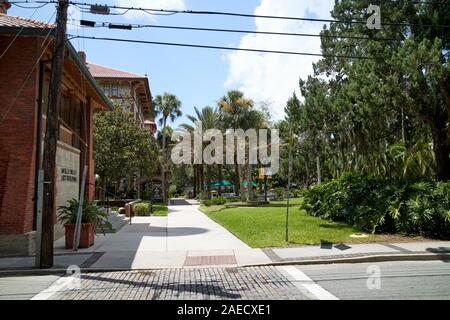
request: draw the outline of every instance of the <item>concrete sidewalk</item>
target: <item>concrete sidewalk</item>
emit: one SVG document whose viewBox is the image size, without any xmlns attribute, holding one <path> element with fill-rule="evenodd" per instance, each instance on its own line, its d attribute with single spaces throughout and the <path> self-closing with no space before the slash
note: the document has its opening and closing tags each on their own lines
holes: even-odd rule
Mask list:
<svg viewBox="0 0 450 320">
<path fill-rule="evenodd" d="M 64 249 L 64 238 L 55 242 L 55 269 L 62 269 L 74 264 L 85 270 L 117 270 L 223 266 L 229 267 L 280 264 L 300 264 L 379 261 L 406 260 L 423 260 L 450 259 L 450 242 L 377 243 L 373 244 L 324 244 L 320 246 L 311 246 L 280 248 L 253 249 L 215 222 L 199 211 L 196 203 L 183 200 L 175 200 L 169 208 L 169 217 L 133 217 L 131 225 L 127 225 L 118 232 L 113 234 L 99 235 L 93 247 L 75 252 Z M 0 258 L 0 270 L 32 269 L 34 265 L 34 257 L 19 257 L 15 258 Z"/>
</svg>

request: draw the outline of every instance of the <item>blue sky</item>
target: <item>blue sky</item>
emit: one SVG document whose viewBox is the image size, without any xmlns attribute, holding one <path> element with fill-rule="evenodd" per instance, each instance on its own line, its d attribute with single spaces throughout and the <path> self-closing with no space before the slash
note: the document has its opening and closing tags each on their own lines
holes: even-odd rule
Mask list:
<svg viewBox="0 0 450 320">
<path fill-rule="evenodd" d="M 297 87 L 298 77 L 305 77 L 311 73 L 311 63 L 314 59 L 303 57 L 293 57 L 213 50 L 85 40 L 72 40 L 73 45 L 78 49 L 86 52 L 88 61 L 110 67 L 148 75 L 153 95 L 171 92 L 178 96 L 182 102 L 184 114 L 193 114 L 193 106 L 202 107 L 208 105 L 215 106 L 218 99 L 231 89 L 241 89 L 258 104 L 265 102 L 270 104 L 274 120 L 281 118 L 285 102 Z M 278 37 L 206 32 L 153 29 L 143 29 L 130 31 L 102 29 L 78 29 L 70 26 L 68 33 L 90 36 L 100 36 L 168 42 L 179 42 L 225 46 L 263 48 L 263 49 L 320 52 L 318 39 L 303 39 L 288 37 Z M 104 0 L 99 3 L 130 5 L 152 8 L 227 11 L 264 14 L 327 17 L 333 1 L 313 0 L 304 1 L 292 0 L 225 0 L 221 1 L 201 0 Z M 322 25 L 316 24 L 280 21 L 256 20 L 252 18 L 244 18 L 179 14 L 168 16 L 151 16 L 144 14 L 131 13 L 124 16 L 105 16 L 82 14 L 82 18 L 88 20 L 128 23 L 152 23 L 164 25 L 243 29 L 273 31 L 306 32 L 318 33 Z M 33 19 L 48 21 L 55 11 L 54 5 L 49 5 L 35 12 Z M 19 8 L 13 5 L 8 14 L 29 17 L 35 10 Z M 174 126 L 186 120 L 182 117 Z M 75 11 L 71 10 L 73 18 L 77 18 Z"/>
</svg>

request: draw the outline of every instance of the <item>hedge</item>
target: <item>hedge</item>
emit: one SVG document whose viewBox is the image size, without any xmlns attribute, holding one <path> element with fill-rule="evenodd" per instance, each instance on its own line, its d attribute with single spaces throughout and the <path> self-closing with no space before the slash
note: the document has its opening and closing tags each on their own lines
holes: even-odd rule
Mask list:
<svg viewBox="0 0 450 320">
<path fill-rule="evenodd" d="M 344 221 L 361 230 L 374 233 L 399 233 L 409 235 L 419 235 L 432 238 L 443 239 L 450 239 L 450 182 L 418 181 L 408 181 L 389 179 L 380 179 L 372 177 L 345 174 L 338 180 L 333 180 L 303 191 L 304 202 L 302 206 L 311 216 L 317 216 L 336 221 Z"/>
</svg>

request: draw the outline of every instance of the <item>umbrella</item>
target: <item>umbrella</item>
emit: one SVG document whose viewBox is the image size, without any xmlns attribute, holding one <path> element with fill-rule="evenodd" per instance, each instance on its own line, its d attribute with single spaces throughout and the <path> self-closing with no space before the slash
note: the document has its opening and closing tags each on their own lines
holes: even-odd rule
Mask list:
<svg viewBox="0 0 450 320">
<path fill-rule="evenodd" d="M 246 179 L 244 182 L 244 187 L 246 187 L 247 189 L 248 183 Z M 252 182 L 252 186 L 255 187 L 258 185 L 253 181 Z"/>
</svg>

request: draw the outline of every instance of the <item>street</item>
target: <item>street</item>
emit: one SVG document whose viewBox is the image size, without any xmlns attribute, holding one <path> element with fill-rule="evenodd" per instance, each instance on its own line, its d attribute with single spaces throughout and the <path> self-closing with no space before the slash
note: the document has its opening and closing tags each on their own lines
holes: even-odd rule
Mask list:
<svg viewBox="0 0 450 320">
<path fill-rule="evenodd" d="M 430 261 L 426 262 L 391 262 L 377 263 L 292 266 L 233 268 L 184 268 L 157 270 L 82 273 L 80 282 L 77 287 L 73 277 L 48 275 L 1 277 L 0 282 L 0 299 L 99 300 L 121 300 L 125 299 L 142 300 L 177 300 L 181 299 L 194 300 L 291 300 L 380 299 L 450 299 L 450 263 L 441 261 Z"/>
</svg>

